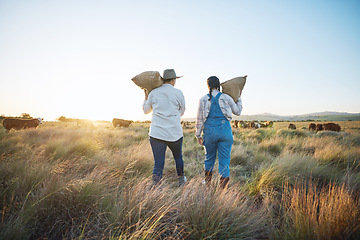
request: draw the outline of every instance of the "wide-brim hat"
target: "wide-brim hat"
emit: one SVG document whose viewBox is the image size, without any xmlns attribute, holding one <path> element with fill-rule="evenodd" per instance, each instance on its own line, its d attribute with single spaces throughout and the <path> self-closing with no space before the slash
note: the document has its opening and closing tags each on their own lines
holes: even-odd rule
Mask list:
<svg viewBox="0 0 360 240">
<path fill-rule="evenodd" d="M 174 70 L 175 69 L 165 69 L 163 74 L 163 78 L 164 80 L 175 79 L 183 77 L 181 76 L 176 76 L 176 74 Z"/>
</svg>

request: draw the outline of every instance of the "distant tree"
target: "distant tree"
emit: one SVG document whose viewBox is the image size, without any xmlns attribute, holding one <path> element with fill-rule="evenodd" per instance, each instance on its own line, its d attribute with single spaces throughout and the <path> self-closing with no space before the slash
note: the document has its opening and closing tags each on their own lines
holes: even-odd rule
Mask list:
<svg viewBox="0 0 360 240">
<path fill-rule="evenodd" d="M 64 116 L 62 116 L 57 119 L 57 120 L 61 122 L 66 122 L 66 117 Z"/>
<path fill-rule="evenodd" d="M 22 119 L 31 119 L 33 118 L 29 115 L 31 114 L 26 113 L 22 113 L 21 116 Z"/>
</svg>

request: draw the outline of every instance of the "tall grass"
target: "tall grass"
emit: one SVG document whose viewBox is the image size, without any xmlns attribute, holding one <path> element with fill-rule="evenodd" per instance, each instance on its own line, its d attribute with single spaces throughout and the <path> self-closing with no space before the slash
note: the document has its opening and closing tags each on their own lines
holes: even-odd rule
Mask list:
<svg viewBox="0 0 360 240">
<path fill-rule="evenodd" d="M 360 207 L 358 198 L 354 198 L 353 193 L 347 189 L 345 185 L 338 186 L 333 184 L 324 186 L 315 184 L 311 182 L 308 184 L 296 184 L 292 189 L 285 185 L 281 202 L 281 208 L 283 212 L 283 222 L 277 234 L 280 239 L 358 239 L 360 236 Z"/>
<path fill-rule="evenodd" d="M 202 186 L 204 150 L 196 141 L 193 129 L 184 129 L 183 153 L 188 184 L 178 189 L 175 167 L 171 153 L 167 150 L 163 184 L 158 187 L 151 187 L 151 176 L 153 159 L 148 137 L 148 125 L 135 124 L 129 128 L 114 128 L 107 125 L 82 127 L 59 123 L 46 123 L 36 129 L 6 132 L 0 127 L 0 204 L 1 212 L 0 239 L 234 239 L 356 239 L 359 235 L 360 152 L 359 144 L 360 132 L 353 127 L 349 132 L 319 134 L 302 129 L 293 131 L 275 124 L 274 128 L 254 130 L 234 129 L 234 144 L 232 149 L 230 187 L 226 190 L 218 189 L 219 180 L 216 168 L 211 187 Z"/>
<path fill-rule="evenodd" d="M 201 179 L 195 178 L 188 184 L 182 192 L 179 202 L 180 217 L 183 223 L 184 227 L 194 239 L 251 239 L 260 237 L 264 234 L 263 230 L 265 225 L 266 215 L 263 207 L 257 205 L 241 191 L 238 190 L 238 186 L 234 186 L 233 190 L 225 191 L 214 185 L 209 188 L 203 185 Z"/>
</svg>

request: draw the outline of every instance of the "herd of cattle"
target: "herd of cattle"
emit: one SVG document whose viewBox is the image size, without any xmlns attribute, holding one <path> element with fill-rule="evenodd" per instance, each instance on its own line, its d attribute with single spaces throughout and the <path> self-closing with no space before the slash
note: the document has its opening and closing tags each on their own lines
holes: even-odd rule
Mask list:
<svg viewBox="0 0 360 240">
<path fill-rule="evenodd" d="M 249 122 L 234 120 L 233 124 L 231 125 L 235 128 L 255 128 L 253 129 L 263 128 L 272 127 L 273 125 L 273 121 L 268 121 L 264 123 L 262 123 L 254 121 Z"/>
<path fill-rule="evenodd" d="M 235 120 L 232 125 L 233 128 L 255 128 L 253 129 L 272 127 L 273 125 L 273 121 L 268 121 L 263 123 L 254 121 L 248 122 L 241 121 Z M 314 123 L 310 123 L 308 127 L 309 131 L 321 131 L 323 130 L 340 132 L 341 128 L 338 124 L 334 123 L 326 123 L 322 124 L 320 123 L 316 124 Z M 290 129 L 296 129 L 296 125 L 292 123 L 290 123 L 288 127 Z"/>
<path fill-rule="evenodd" d="M 2 123 L 5 129 L 8 131 L 11 129 L 20 130 L 22 129 L 35 128 L 42 124 L 42 118 L 30 119 L 25 119 L 5 117 Z M 234 128 L 252 128 L 254 129 L 272 127 L 273 125 L 273 121 L 269 121 L 262 123 L 254 121 L 249 122 L 234 120 L 232 126 Z M 338 124 L 334 123 L 323 123 L 325 124 L 320 123 L 316 124 L 311 122 L 308 127 L 308 131 L 320 131 L 324 130 L 340 132 L 342 128 Z M 133 121 L 115 118 L 112 121 L 112 125 L 115 127 L 129 127 L 133 122 Z M 192 128 L 190 122 L 184 122 L 183 120 L 182 124 L 183 128 Z M 290 129 L 297 129 L 294 123 L 290 123 L 288 127 Z"/>
<path fill-rule="evenodd" d="M 333 131 L 340 132 L 341 130 L 341 126 L 335 123 L 330 123 L 320 124 L 310 123 L 308 127 L 308 130 L 311 131 L 324 131 L 322 130 Z M 296 129 L 296 126 L 294 124 L 290 123 L 288 127 L 290 129 Z"/>
<path fill-rule="evenodd" d="M 8 131 L 12 130 L 10 129 L 19 130 L 33 128 L 37 128 L 42 122 L 43 118 L 29 119 L 13 118 L 9 117 L 5 117 L 2 122 L 4 128 Z M 113 126 L 116 127 L 129 127 L 133 121 L 132 121 L 121 119 L 114 118 L 112 121 Z M 76 121 L 78 126 L 89 126 L 89 120 L 78 120 Z"/>
<path fill-rule="evenodd" d="M 314 131 L 320 131 L 324 130 L 340 132 L 341 131 L 341 127 L 338 124 L 334 123 L 330 123 L 320 124 L 310 123 L 308 129 Z"/>
</svg>

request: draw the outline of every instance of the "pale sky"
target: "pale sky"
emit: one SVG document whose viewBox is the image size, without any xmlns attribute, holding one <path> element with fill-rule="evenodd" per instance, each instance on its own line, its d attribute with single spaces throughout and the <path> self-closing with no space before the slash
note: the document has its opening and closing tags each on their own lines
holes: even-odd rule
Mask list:
<svg viewBox="0 0 360 240">
<path fill-rule="evenodd" d="M 142 112 L 143 91 L 131 81 L 132 77 L 144 71 L 158 71 L 162 74 L 165 68 L 174 68 L 177 74 L 185 76 L 177 80 L 175 87 L 183 91 L 186 102 L 185 118 L 195 118 L 199 99 L 207 93 L 206 78 L 215 75 L 222 82 L 237 76 L 249 75 L 243 93 L 243 115 L 261 114 L 265 112 L 281 115 L 293 115 L 325 111 L 360 112 L 360 0 L 310 0 L 306 1 L 256 0 L 195 0 L 138 0 L 120 1 L 100 0 L 96 1 L 84 0 L 0 0 L 0 115 L 19 116 L 23 113 L 28 113 L 32 116 L 53 120 L 61 116 L 99 120 L 110 120 L 117 118 L 140 120 L 150 119 L 152 114 L 146 115 Z"/>
</svg>

